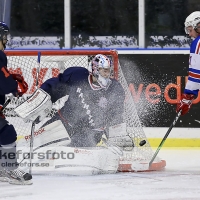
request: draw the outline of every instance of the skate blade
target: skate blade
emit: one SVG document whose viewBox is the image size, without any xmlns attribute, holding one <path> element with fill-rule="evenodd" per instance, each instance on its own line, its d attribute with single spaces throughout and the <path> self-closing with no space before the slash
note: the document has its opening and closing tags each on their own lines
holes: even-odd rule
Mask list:
<svg viewBox="0 0 200 200">
<path fill-rule="evenodd" d="M 15 185 L 32 185 L 33 184 L 32 180 L 24 181 L 13 180 L 9 180 L 9 183 Z"/>
</svg>

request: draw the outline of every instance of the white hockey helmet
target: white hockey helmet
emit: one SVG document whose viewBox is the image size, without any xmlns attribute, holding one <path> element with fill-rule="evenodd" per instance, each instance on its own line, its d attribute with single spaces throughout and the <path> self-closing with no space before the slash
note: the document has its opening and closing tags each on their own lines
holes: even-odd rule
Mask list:
<svg viewBox="0 0 200 200">
<path fill-rule="evenodd" d="M 99 72 L 100 67 L 101 68 L 105 69 L 109 69 L 111 74 L 112 67 L 112 63 L 110 59 L 106 56 L 101 54 L 97 54 L 92 60 L 90 64 L 90 70 L 89 70 L 92 74 L 93 76 L 97 78 L 97 82 L 101 85 L 100 86 L 104 87 L 108 87 L 110 82 L 111 82 L 110 78 L 109 77 L 107 78 L 103 77 Z"/>
<path fill-rule="evenodd" d="M 188 34 L 187 27 L 191 26 L 194 30 L 195 29 L 197 28 L 197 24 L 200 23 L 200 11 L 194 11 L 196 12 L 192 12 L 186 19 L 184 24 L 185 26 L 185 30 L 186 34 Z"/>
</svg>

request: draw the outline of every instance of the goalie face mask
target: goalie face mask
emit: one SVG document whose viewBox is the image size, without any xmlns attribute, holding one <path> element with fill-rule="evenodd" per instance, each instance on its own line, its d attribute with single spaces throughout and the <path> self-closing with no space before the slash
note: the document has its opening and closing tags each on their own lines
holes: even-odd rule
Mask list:
<svg viewBox="0 0 200 200">
<path fill-rule="evenodd" d="M 108 88 L 109 84 L 110 86 L 111 79 L 110 81 L 110 76 L 112 68 L 111 61 L 107 56 L 100 54 L 99 54 L 95 56 L 92 61 L 91 64 L 92 75 L 95 77 L 96 77 L 97 81 L 102 88 Z"/>
</svg>

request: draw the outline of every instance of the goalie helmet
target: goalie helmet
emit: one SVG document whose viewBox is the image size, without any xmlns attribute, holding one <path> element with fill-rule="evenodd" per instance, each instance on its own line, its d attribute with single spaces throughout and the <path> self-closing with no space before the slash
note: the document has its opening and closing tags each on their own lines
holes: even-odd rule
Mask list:
<svg viewBox="0 0 200 200">
<path fill-rule="evenodd" d="M 101 87 L 106 88 L 110 85 L 111 79 L 110 81 L 110 76 L 112 68 L 112 63 L 110 59 L 106 56 L 101 54 L 97 54 L 93 59 L 91 63 L 90 64 L 90 71 L 95 78 L 96 76 L 97 81 Z M 100 70 L 101 68 L 104 69 L 108 69 L 107 77 L 101 74 Z"/>
<path fill-rule="evenodd" d="M 0 22 L 0 40 L 1 40 L 5 50 L 6 46 L 6 44 L 8 40 L 7 41 L 7 37 L 9 33 L 9 29 L 7 25 L 3 22 Z M 5 41 L 6 42 L 3 41 L 4 39 Z"/>
<path fill-rule="evenodd" d="M 185 25 L 185 30 L 186 34 L 188 34 L 187 27 L 191 27 L 190 26 L 195 30 L 197 27 L 197 26 L 200 22 L 200 11 L 196 11 L 192 13 L 186 18 L 184 25 Z"/>
</svg>

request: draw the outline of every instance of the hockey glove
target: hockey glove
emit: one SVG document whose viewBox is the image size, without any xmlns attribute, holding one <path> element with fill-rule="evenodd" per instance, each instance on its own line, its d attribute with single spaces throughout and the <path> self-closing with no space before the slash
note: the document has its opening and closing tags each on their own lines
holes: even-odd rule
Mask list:
<svg viewBox="0 0 200 200">
<path fill-rule="evenodd" d="M 189 111 L 192 104 L 195 96 L 192 94 L 183 94 L 181 97 L 181 99 L 179 103 L 178 102 L 176 110 L 177 114 L 180 110 L 182 110 L 181 115 L 185 115 Z"/>
<path fill-rule="evenodd" d="M 12 74 L 13 79 L 19 82 L 23 82 L 24 80 L 23 76 L 19 74 Z"/>
<path fill-rule="evenodd" d="M 101 137 L 101 138 L 96 145 L 98 147 L 107 147 L 107 143 L 106 145 L 107 139 L 107 137 L 104 133 Z"/>
<path fill-rule="evenodd" d="M 22 82 L 18 82 L 18 86 L 17 91 L 18 89 L 18 94 L 20 97 L 25 93 L 27 92 L 28 88 L 28 84 L 24 81 Z"/>
<path fill-rule="evenodd" d="M 21 96 L 25 93 L 26 93 L 28 89 L 28 85 L 25 81 L 23 77 L 24 76 L 22 76 L 19 74 L 12 74 L 13 79 L 17 81 L 18 85 L 17 91 L 18 91 L 16 95 L 14 96 Z"/>
</svg>

